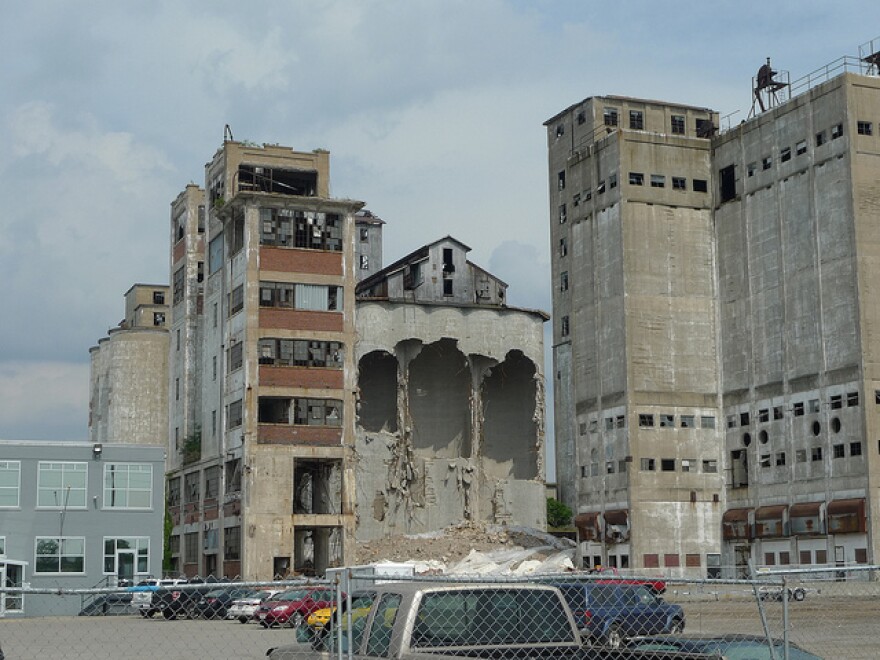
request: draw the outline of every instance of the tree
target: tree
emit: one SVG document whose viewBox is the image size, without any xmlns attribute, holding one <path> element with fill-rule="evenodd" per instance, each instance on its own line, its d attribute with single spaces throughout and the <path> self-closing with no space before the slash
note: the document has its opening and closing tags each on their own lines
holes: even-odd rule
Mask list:
<svg viewBox="0 0 880 660">
<path fill-rule="evenodd" d="M 556 528 L 557 527 L 566 527 L 571 525 L 573 513 L 569 507 L 553 498 L 547 498 L 547 521 L 548 527 Z"/>
</svg>

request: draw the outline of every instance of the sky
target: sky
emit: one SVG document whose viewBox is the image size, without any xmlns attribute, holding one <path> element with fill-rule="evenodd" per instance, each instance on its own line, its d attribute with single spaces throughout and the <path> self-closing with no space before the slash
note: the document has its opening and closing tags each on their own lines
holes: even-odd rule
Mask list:
<svg viewBox="0 0 880 660">
<path fill-rule="evenodd" d="M 548 183 L 544 121 L 588 96 L 616 94 L 709 107 L 726 117 L 721 128 L 748 117 L 751 79 L 767 56 L 794 81 L 846 55 L 857 56 L 861 45 L 879 36 L 874 2 L 812 0 L 722 3 L 631 1 L 609 3 L 569 0 L 264 0 L 258 3 L 181 0 L 35 0 L 5 4 L 0 22 L 0 410 L 0 439 L 84 439 L 88 437 L 89 349 L 124 317 L 123 293 L 133 284 L 169 282 L 170 203 L 190 181 L 204 186 L 204 165 L 220 145 L 228 123 L 236 140 L 331 151 L 331 195 L 361 200 L 385 222 L 385 264 L 448 233 L 471 247 L 470 259 L 508 283 L 508 304 L 551 311 Z M 545 331 L 545 374 L 552 375 L 550 323 Z M 552 422 L 552 377 L 548 379 L 548 422 Z"/>
</svg>

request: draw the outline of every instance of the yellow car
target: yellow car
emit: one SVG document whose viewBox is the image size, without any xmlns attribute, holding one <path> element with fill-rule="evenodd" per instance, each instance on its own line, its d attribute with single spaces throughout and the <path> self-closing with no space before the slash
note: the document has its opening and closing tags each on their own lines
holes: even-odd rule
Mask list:
<svg viewBox="0 0 880 660">
<path fill-rule="evenodd" d="M 309 627 L 317 629 L 323 628 L 329 622 L 336 607 L 332 606 L 333 607 L 324 608 L 316 610 L 308 616 L 306 622 Z"/>
<path fill-rule="evenodd" d="M 374 596 L 374 592 L 362 591 L 352 593 L 352 621 L 356 620 L 368 613 Z M 329 623 L 337 607 L 335 606 L 319 609 L 310 614 L 306 620 L 307 625 L 314 630 L 319 630 L 325 628 Z M 345 603 L 342 610 L 345 611 Z"/>
</svg>

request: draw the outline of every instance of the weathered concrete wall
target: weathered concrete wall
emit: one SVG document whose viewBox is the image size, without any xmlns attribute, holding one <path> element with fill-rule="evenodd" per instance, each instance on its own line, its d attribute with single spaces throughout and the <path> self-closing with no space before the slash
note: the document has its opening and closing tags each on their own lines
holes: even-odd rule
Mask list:
<svg viewBox="0 0 880 660">
<path fill-rule="evenodd" d="M 357 538 L 377 538 L 395 533 L 427 532 L 466 520 L 544 526 L 546 513 L 544 479 L 543 317 L 534 313 L 502 308 L 462 308 L 359 301 L 357 319 L 359 339 L 356 351 L 359 366 L 360 418 L 357 429 Z M 393 402 L 396 420 L 389 420 Z"/>
</svg>

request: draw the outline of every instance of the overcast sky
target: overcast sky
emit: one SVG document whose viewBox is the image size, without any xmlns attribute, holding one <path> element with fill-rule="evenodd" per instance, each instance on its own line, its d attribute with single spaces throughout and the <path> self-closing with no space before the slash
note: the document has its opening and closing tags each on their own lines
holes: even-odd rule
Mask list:
<svg viewBox="0 0 880 660">
<path fill-rule="evenodd" d="M 168 283 L 170 203 L 189 181 L 204 185 L 204 165 L 222 142 L 224 125 L 230 124 L 235 139 L 330 151 L 332 195 L 362 200 L 385 221 L 385 263 L 448 233 L 472 247 L 471 259 L 510 284 L 509 304 L 550 311 L 549 244 L 545 134 L 542 122 L 587 95 L 621 94 L 710 107 L 738 121 L 749 113 L 751 78 L 767 56 L 794 80 L 845 55 L 859 55 L 859 45 L 878 37 L 877 4 L 866 1 L 697 2 L 533 0 L 374 0 L 150 1 L 37 1 L 4 3 L 0 28 L 0 196 L 0 439 L 87 439 L 89 349 L 124 317 L 123 294 L 133 283 Z"/>
</svg>

